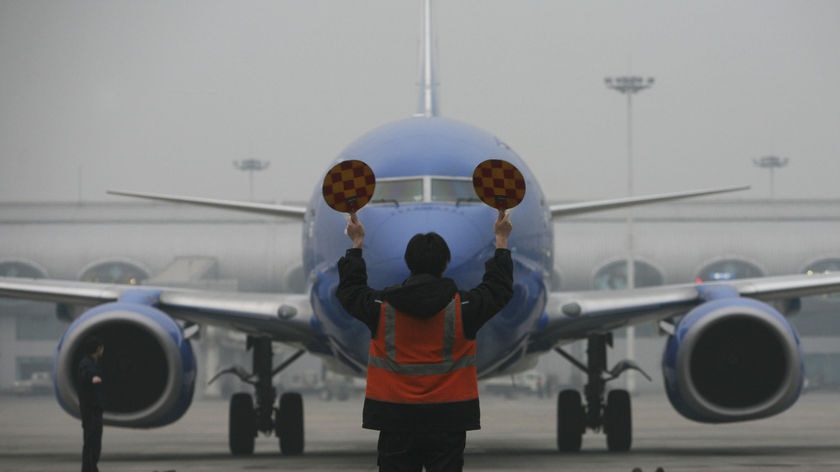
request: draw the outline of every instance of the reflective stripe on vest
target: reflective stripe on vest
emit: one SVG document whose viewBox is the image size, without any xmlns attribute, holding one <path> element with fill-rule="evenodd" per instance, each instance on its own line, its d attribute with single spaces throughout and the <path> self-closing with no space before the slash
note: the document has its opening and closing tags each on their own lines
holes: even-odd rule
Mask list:
<svg viewBox="0 0 840 472">
<path fill-rule="evenodd" d="M 464 339 L 461 315 L 460 297 L 457 293 L 452 301 L 440 312 L 428 318 L 416 318 L 400 313 L 388 304 L 383 302 L 377 334 L 371 341 L 368 365 L 367 397 L 385 401 L 400 402 L 438 402 L 461 401 L 478 397 L 476 373 L 475 340 Z"/>
</svg>

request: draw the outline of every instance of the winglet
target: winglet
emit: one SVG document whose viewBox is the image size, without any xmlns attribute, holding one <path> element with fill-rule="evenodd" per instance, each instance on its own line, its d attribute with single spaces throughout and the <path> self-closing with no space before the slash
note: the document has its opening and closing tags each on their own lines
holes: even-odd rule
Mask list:
<svg viewBox="0 0 840 472">
<path fill-rule="evenodd" d="M 424 12 L 422 38 L 422 51 L 421 56 L 418 107 L 416 116 L 429 118 L 438 116 L 438 86 L 435 68 L 436 59 L 433 50 L 434 40 L 432 24 L 432 16 L 431 0 L 424 0 Z"/>
</svg>

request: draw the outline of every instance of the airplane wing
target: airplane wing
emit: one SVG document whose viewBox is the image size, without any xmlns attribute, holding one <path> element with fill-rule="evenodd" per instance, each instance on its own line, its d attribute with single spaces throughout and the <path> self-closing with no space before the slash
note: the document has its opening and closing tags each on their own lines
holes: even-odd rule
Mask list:
<svg viewBox="0 0 840 472">
<path fill-rule="evenodd" d="M 532 350 L 546 350 L 563 343 L 586 338 L 591 335 L 607 333 L 624 327 L 666 319 L 684 314 L 696 306 L 706 301 L 705 292 L 716 287 L 730 287 L 739 296 L 770 303 L 787 301 L 801 297 L 836 292 L 840 292 L 840 273 L 800 275 L 738 279 L 729 281 L 639 288 L 635 289 L 573 292 L 556 292 L 549 295 L 546 306 L 547 321 L 543 329 L 533 338 Z"/>
<path fill-rule="evenodd" d="M 746 190 L 750 188 L 749 186 L 740 186 L 736 187 L 730 187 L 691 191 L 659 194 L 594 201 L 590 201 L 564 204 L 555 204 L 550 206 L 550 211 L 553 218 L 557 218 L 595 212 L 654 203 L 659 203 L 663 202 L 731 192 Z"/>
<path fill-rule="evenodd" d="M 303 294 L 275 294 L 231 292 L 162 287 L 94 283 L 59 280 L 0 277 L 0 296 L 86 307 L 123 300 L 129 295 L 134 300 L 145 298 L 148 304 L 177 319 L 201 325 L 211 325 L 271 339 L 280 342 L 302 345 L 322 341 L 311 323 L 312 317 L 309 295 Z"/>
<path fill-rule="evenodd" d="M 174 203 L 183 203 L 200 206 L 244 212 L 260 214 L 268 216 L 280 216 L 297 218 L 302 220 L 306 212 L 306 208 L 302 206 L 268 204 L 204 198 L 162 194 L 131 192 L 124 191 L 108 190 L 107 194 L 122 196 Z"/>
</svg>

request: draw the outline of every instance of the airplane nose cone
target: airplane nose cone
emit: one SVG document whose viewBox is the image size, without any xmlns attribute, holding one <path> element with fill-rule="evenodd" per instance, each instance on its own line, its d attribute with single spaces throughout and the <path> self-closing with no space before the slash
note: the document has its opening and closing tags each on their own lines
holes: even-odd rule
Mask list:
<svg viewBox="0 0 840 472">
<path fill-rule="evenodd" d="M 444 275 L 455 278 L 463 266 L 470 266 L 488 250 L 493 248 L 494 240 L 493 227 L 495 215 L 492 209 L 477 206 L 449 207 L 435 209 L 406 207 L 398 208 L 370 224 L 366 224 L 365 257 L 368 264 L 369 286 L 382 287 L 400 282 L 410 274 L 404 263 L 405 248 L 408 242 L 414 235 L 435 232 L 442 236 L 450 249 L 451 259 Z M 478 269 L 483 271 L 483 264 L 478 263 Z M 383 277 L 379 277 L 378 271 L 383 273 Z"/>
</svg>

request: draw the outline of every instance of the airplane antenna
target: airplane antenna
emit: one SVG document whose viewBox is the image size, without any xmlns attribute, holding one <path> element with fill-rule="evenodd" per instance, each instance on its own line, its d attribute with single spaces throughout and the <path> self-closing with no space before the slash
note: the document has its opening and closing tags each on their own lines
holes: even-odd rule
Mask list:
<svg viewBox="0 0 840 472">
<path fill-rule="evenodd" d="M 436 79 L 435 66 L 435 56 L 433 50 L 433 42 L 434 44 L 431 10 L 431 0 L 424 0 L 424 14 L 422 38 L 421 73 L 419 85 L 419 94 L 418 107 L 416 116 L 429 117 L 433 117 L 438 116 L 438 101 L 437 92 L 438 84 Z"/>
</svg>

